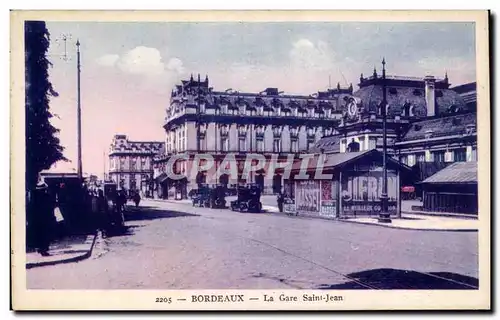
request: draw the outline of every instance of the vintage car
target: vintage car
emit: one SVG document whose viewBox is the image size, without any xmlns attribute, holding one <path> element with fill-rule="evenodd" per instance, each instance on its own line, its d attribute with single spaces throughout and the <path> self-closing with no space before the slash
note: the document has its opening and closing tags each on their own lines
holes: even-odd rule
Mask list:
<svg viewBox="0 0 500 320">
<path fill-rule="evenodd" d="M 259 186 L 255 184 L 247 184 L 249 185 L 239 186 L 237 190 L 237 200 L 231 201 L 230 206 L 232 211 L 249 212 L 261 212 L 262 208 L 262 203 L 260 202 L 261 190 Z"/>
<path fill-rule="evenodd" d="M 193 206 L 212 208 L 226 208 L 225 192 L 224 187 L 219 185 L 213 186 L 205 185 L 201 185 L 197 190 L 193 192 L 191 197 Z"/>
</svg>

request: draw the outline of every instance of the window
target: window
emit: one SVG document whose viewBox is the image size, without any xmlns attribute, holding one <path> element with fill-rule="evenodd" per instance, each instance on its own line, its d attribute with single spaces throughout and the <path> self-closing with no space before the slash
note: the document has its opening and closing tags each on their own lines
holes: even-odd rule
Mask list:
<svg viewBox="0 0 500 320">
<path fill-rule="evenodd" d="M 141 158 L 141 166 L 144 170 L 146 167 L 146 157 L 142 157 L 144 158 Z"/>
<path fill-rule="evenodd" d="M 135 158 L 131 158 L 130 161 L 130 169 L 131 171 L 135 171 L 136 169 L 136 160 Z"/>
<path fill-rule="evenodd" d="M 408 156 L 406 155 L 402 155 L 404 156 L 400 156 L 400 162 L 406 165 L 408 165 Z"/>
<path fill-rule="evenodd" d="M 371 138 L 370 136 L 369 141 L 369 149 L 372 150 L 370 149 L 375 149 L 376 147 L 376 142 L 377 142 L 376 138 Z"/>
<path fill-rule="evenodd" d="M 312 148 L 314 146 L 315 142 L 314 140 L 309 139 L 308 138 L 307 143 L 306 149 L 308 150 Z"/>
<path fill-rule="evenodd" d="M 228 137 L 222 137 L 221 140 L 221 145 L 222 151 L 229 151 L 229 141 Z"/>
<path fill-rule="evenodd" d="M 274 139 L 273 144 L 273 152 L 279 153 L 280 151 L 281 153 L 281 139 Z"/>
<path fill-rule="evenodd" d="M 416 163 L 421 163 L 425 162 L 425 154 L 426 153 L 423 152 L 415 154 L 415 159 Z"/>
<path fill-rule="evenodd" d="M 359 152 L 360 150 L 360 144 L 358 142 L 354 141 L 352 141 L 352 142 L 348 144 L 347 149 L 348 147 L 348 152 Z"/>
<path fill-rule="evenodd" d="M 125 169 L 125 159 L 121 158 L 123 159 L 120 159 L 120 164 L 119 169 L 121 170 Z"/>
<path fill-rule="evenodd" d="M 239 151 L 245 152 L 247 151 L 246 148 L 246 138 L 244 137 L 240 137 L 239 140 Z"/>
<path fill-rule="evenodd" d="M 472 147 L 471 161 L 477 161 L 478 157 L 477 156 L 477 149 L 476 147 Z"/>
<path fill-rule="evenodd" d="M 433 154 L 434 162 L 445 162 L 445 152 L 443 151 L 434 151 Z"/>
<path fill-rule="evenodd" d="M 228 112 L 228 105 L 226 104 L 222 105 L 221 106 L 221 113 L 223 114 L 227 114 Z"/>
<path fill-rule="evenodd" d="M 297 149 L 299 149 L 298 145 L 298 141 L 297 139 L 293 139 L 292 141 L 291 139 L 291 152 L 296 153 L 300 150 Z"/>
<path fill-rule="evenodd" d="M 457 162 L 465 162 L 467 159 L 467 154 L 466 149 L 458 149 L 454 150 L 454 161 Z"/>
<path fill-rule="evenodd" d="M 264 140 L 260 139 L 259 138 L 256 142 L 257 146 L 256 144 L 257 152 L 263 152 L 264 150 Z"/>
</svg>

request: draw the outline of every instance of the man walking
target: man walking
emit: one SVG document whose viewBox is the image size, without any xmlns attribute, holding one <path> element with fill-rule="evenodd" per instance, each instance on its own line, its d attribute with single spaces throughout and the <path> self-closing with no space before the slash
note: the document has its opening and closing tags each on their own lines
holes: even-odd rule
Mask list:
<svg viewBox="0 0 500 320">
<path fill-rule="evenodd" d="M 52 228 L 55 223 L 55 218 L 54 214 L 55 204 L 54 200 L 49 192 L 48 187 L 44 182 L 40 182 L 37 186 L 33 196 L 33 206 L 35 209 L 33 220 L 34 226 L 35 245 L 39 253 L 43 256 L 51 255 L 48 253 L 52 235 Z"/>
<path fill-rule="evenodd" d="M 282 193 L 280 193 L 282 192 L 278 193 L 277 198 L 277 203 L 279 211 L 279 212 L 283 212 L 283 208 L 284 198 Z"/>
</svg>

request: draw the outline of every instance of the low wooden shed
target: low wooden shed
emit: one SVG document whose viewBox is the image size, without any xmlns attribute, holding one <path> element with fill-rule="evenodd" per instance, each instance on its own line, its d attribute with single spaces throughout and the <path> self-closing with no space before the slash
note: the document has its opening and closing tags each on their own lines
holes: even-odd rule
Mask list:
<svg viewBox="0 0 500 320">
<path fill-rule="evenodd" d="M 424 211 L 453 213 L 477 214 L 478 210 L 478 197 L 477 174 L 477 162 L 472 161 L 470 162 L 456 162 L 439 171 L 422 182 L 423 196 L 423 207 Z"/>
</svg>

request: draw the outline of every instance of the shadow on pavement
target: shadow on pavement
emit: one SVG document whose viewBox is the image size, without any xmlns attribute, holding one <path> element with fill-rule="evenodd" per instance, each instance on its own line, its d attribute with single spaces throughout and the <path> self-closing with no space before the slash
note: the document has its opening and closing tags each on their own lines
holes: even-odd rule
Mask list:
<svg viewBox="0 0 500 320">
<path fill-rule="evenodd" d="M 170 218 L 199 216 L 201 215 L 189 213 L 177 211 L 160 209 L 155 207 L 144 207 L 138 206 L 140 207 L 127 207 L 124 215 L 125 221 L 133 221 L 150 220 Z"/>
<path fill-rule="evenodd" d="M 421 290 L 430 289 L 440 290 L 447 289 L 447 290 L 454 289 L 477 289 L 479 285 L 478 279 L 471 277 L 454 273 L 442 272 L 432 272 L 427 274 L 409 270 L 389 269 L 375 269 L 349 274 L 349 277 L 362 283 L 380 289 L 417 289 Z M 320 285 L 317 289 L 368 289 L 355 281 L 349 281 L 345 283 L 331 285 L 325 284 Z"/>
</svg>

